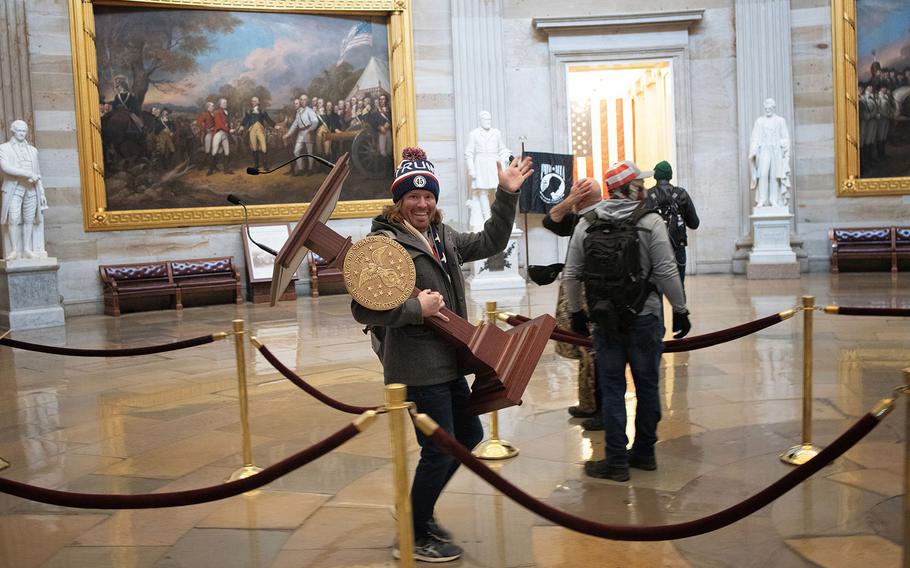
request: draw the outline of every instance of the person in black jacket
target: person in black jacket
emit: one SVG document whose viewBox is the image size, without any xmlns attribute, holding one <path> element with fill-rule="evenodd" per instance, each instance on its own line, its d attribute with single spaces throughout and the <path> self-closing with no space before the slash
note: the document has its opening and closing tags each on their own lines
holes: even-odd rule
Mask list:
<svg viewBox="0 0 910 568">
<path fill-rule="evenodd" d="M 592 431 L 603 429 L 600 392 L 597 384 L 596 365 L 593 349 L 571 345 L 566 343 L 556 343 L 557 354 L 579 361 L 577 378 L 578 404 L 569 407 L 568 411 L 571 416 L 577 418 L 585 418 L 582 425 L 585 430 Z M 579 219 L 577 212 L 602 200 L 602 189 L 594 178 L 583 178 L 575 182 L 564 200 L 552 207 L 543 220 L 543 226 L 558 236 L 571 236 Z M 558 326 L 568 329 L 570 324 L 566 304 L 563 284 L 560 283 L 556 313 Z"/>
<path fill-rule="evenodd" d="M 655 166 L 653 176 L 658 183 L 648 190 L 647 198 L 651 208 L 657 209 L 666 222 L 668 232 L 675 254 L 681 280 L 684 284 L 686 264 L 687 229 L 698 229 L 700 223 L 695 207 L 687 191 L 683 188 L 675 186 L 670 183 L 673 173 L 671 165 L 666 161 L 661 161 Z"/>
</svg>

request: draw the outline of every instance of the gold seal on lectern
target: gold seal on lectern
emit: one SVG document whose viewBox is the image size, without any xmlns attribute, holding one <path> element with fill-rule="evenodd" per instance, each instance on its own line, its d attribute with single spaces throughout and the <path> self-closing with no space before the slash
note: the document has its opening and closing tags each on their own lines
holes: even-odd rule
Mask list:
<svg viewBox="0 0 910 568">
<path fill-rule="evenodd" d="M 411 257 L 399 243 L 386 236 L 368 236 L 353 244 L 347 253 L 343 265 L 343 275 L 346 288 L 355 301 L 367 308 L 374 310 L 388 310 L 397 307 L 410 297 L 416 283 L 416 271 Z"/>
</svg>

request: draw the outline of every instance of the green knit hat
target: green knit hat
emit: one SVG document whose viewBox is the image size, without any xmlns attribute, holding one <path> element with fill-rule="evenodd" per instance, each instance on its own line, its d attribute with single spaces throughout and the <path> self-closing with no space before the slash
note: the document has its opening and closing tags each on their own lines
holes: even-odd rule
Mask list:
<svg viewBox="0 0 910 568">
<path fill-rule="evenodd" d="M 668 180 L 672 179 L 673 175 L 672 168 L 670 164 L 666 161 L 660 161 L 654 168 L 654 172 L 653 177 L 657 180 Z"/>
</svg>

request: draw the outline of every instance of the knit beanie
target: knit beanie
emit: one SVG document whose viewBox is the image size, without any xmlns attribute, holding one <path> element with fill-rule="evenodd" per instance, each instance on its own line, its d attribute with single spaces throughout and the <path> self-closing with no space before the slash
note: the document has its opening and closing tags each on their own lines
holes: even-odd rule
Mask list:
<svg viewBox="0 0 910 568">
<path fill-rule="evenodd" d="M 420 147 L 407 147 L 402 152 L 402 159 L 396 170 L 396 175 L 390 189 L 394 202 L 398 202 L 407 192 L 417 189 L 430 191 L 438 201 L 439 193 L 439 183 L 435 175 L 435 167 L 426 157 L 426 153 Z"/>
<path fill-rule="evenodd" d="M 660 161 L 654 168 L 654 172 L 653 177 L 657 180 L 665 180 L 669 181 L 673 176 L 672 168 L 670 164 L 666 161 Z"/>
</svg>

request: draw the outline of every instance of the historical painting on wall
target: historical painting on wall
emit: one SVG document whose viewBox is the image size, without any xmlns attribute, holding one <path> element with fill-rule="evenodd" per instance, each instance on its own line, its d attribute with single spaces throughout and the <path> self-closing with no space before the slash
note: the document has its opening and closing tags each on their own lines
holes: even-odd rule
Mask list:
<svg viewBox="0 0 910 568">
<path fill-rule="evenodd" d="M 835 0 L 834 15 L 835 52 L 844 54 L 835 58 L 837 101 L 838 194 L 846 195 L 910 193 L 910 4 L 903 0 Z"/>
<path fill-rule="evenodd" d="M 390 69 L 390 14 L 332 12 L 211 10 L 189 0 L 177 9 L 167 6 L 92 3 L 94 50 L 85 49 L 88 67 L 96 69 L 99 136 L 94 154 L 103 164 L 94 194 L 97 226 L 105 224 L 101 217 L 119 219 L 131 212 L 133 219 L 147 217 L 152 222 L 99 228 L 120 228 L 231 223 L 236 215 L 205 210 L 224 207 L 227 194 L 234 194 L 252 204 L 272 206 L 269 211 L 250 211 L 257 220 L 298 217 L 300 212 L 286 206 L 310 202 L 329 168 L 313 158 L 303 157 L 269 174 L 264 173 L 301 154 L 311 154 L 333 162 L 344 153 L 351 153 L 351 174 L 343 189 L 336 216 L 368 216 L 378 211 L 388 198 L 388 188 L 393 177 L 395 150 L 407 137 L 393 128 L 396 116 L 408 120 L 409 104 L 393 94 Z M 300 3 L 299 8 L 313 9 L 320 2 Z M 248 175 L 249 167 L 263 173 Z M 335 2 L 322 2 L 329 10 Z"/>
</svg>

